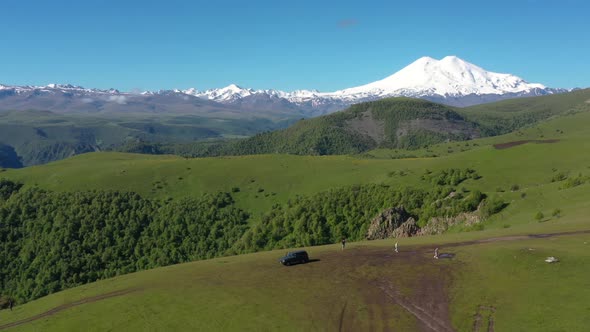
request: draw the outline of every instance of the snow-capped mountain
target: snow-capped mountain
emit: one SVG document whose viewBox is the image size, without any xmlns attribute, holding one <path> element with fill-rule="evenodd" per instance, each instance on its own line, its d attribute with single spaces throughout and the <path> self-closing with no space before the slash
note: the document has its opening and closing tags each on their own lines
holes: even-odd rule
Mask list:
<svg viewBox="0 0 590 332">
<path fill-rule="evenodd" d="M 33 91 L 49 93 L 65 92 L 81 94 L 90 93 L 110 95 L 111 94 L 120 94 L 119 90 L 113 89 L 106 90 L 94 89 L 89 89 L 79 86 L 68 84 L 58 84 L 53 83 L 43 86 L 16 86 L 6 85 L 0 84 L 0 91 L 9 91 L 15 94 L 24 94 Z"/>
<path fill-rule="evenodd" d="M 67 84 L 49 84 L 45 86 L 16 86 L 0 85 L 0 109 L 35 109 L 40 108 L 61 111 L 79 110 L 94 111 L 128 109 L 133 106 L 135 111 L 145 110 L 164 112 L 169 109 L 181 110 L 182 105 L 190 105 L 182 111 L 190 113 L 197 104 L 202 106 L 205 102 L 209 108 L 227 107 L 235 111 L 258 113 L 278 112 L 296 117 L 303 116 L 307 117 L 319 115 L 343 109 L 354 103 L 398 96 L 420 98 L 455 106 L 466 106 L 516 97 L 533 96 L 565 92 L 568 90 L 548 88 L 538 83 L 530 83 L 514 75 L 490 72 L 455 56 L 447 56 L 440 60 L 429 57 L 422 57 L 390 76 L 368 84 L 332 92 L 320 92 L 316 90 L 300 90 L 289 92 L 271 89 L 265 90 L 256 90 L 232 84 L 224 88 L 201 91 L 196 89 L 149 91 L 138 93 L 121 92 L 114 89 L 105 90 L 93 89 Z"/>
<path fill-rule="evenodd" d="M 422 98 L 458 106 L 463 106 L 516 97 L 540 95 L 563 92 L 567 90 L 548 88 L 538 83 L 529 83 L 519 77 L 509 74 L 491 72 L 454 56 L 447 56 L 440 60 L 429 57 L 422 57 L 394 74 L 381 80 L 360 86 L 331 92 L 320 92 L 316 90 L 299 90 L 291 92 L 286 92 L 275 90 L 257 90 L 242 88 L 234 84 L 228 86 L 224 88 L 201 91 L 194 89 L 181 90 L 183 93 L 223 103 L 234 103 L 245 98 L 265 95 L 271 97 L 283 98 L 294 104 L 305 104 L 312 107 L 323 107 L 333 104 L 344 106 L 354 103 L 388 97 L 400 96 Z"/>
<path fill-rule="evenodd" d="M 489 72 L 477 66 L 460 59 L 455 56 L 448 56 L 439 61 L 429 57 L 422 57 L 396 73 L 384 79 L 361 86 L 338 91 L 333 94 L 350 97 L 371 96 L 388 96 L 393 95 L 416 96 L 433 95 L 446 96 L 461 96 L 473 94 L 479 95 L 486 94 L 498 94 L 528 92 L 537 89 L 547 89 L 543 84 L 529 83 L 514 75 Z"/>
</svg>

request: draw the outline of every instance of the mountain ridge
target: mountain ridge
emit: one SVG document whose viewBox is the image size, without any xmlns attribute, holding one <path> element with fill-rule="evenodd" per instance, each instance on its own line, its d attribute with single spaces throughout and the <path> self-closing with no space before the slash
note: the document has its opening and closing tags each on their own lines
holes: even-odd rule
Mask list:
<svg viewBox="0 0 590 332">
<path fill-rule="evenodd" d="M 393 74 L 383 79 L 355 87 L 329 92 L 320 92 L 316 90 L 298 90 L 291 92 L 286 92 L 278 90 L 256 90 L 233 84 L 223 88 L 200 91 L 193 88 L 181 91 L 184 93 L 207 99 L 230 104 L 244 98 L 250 98 L 255 95 L 270 95 L 286 99 L 290 102 L 298 104 L 309 103 L 315 106 L 337 103 L 346 106 L 356 103 L 390 97 L 404 97 L 421 98 L 454 106 L 469 106 L 483 102 L 488 102 L 517 97 L 544 95 L 565 92 L 569 90 L 557 88 L 551 88 L 539 83 L 530 83 L 515 75 L 492 72 L 454 56 L 447 56 L 440 60 L 425 56 L 417 60 Z"/>
<path fill-rule="evenodd" d="M 452 106 L 462 107 L 512 98 L 553 94 L 571 91 L 559 88 L 551 88 L 539 83 L 530 83 L 515 75 L 491 72 L 455 56 L 448 56 L 439 60 L 429 57 L 422 57 L 393 74 L 382 79 L 367 84 L 331 92 L 320 92 L 316 90 L 297 90 L 290 92 L 273 89 L 260 89 L 244 88 L 234 83 L 222 88 L 201 91 L 194 88 L 136 92 L 123 92 L 116 89 L 95 89 L 69 84 L 50 84 L 43 86 L 28 85 L 24 86 L 6 85 L 0 84 L 0 109 L 41 109 L 47 104 L 68 107 L 73 110 L 95 108 L 99 111 L 103 109 L 126 110 L 133 104 L 140 109 L 154 109 L 153 105 L 154 101 L 147 99 L 165 96 L 169 99 L 162 103 L 185 103 L 191 99 L 199 100 L 211 107 L 230 107 L 255 113 L 260 110 L 267 111 L 272 110 L 285 111 L 306 117 L 318 116 L 340 110 L 357 103 L 391 97 L 406 97 L 419 98 Z M 59 101 L 53 103 L 46 101 L 35 103 L 40 98 L 53 98 Z M 12 102 L 20 97 L 27 99 Z M 170 97 L 177 97 L 171 102 Z"/>
</svg>

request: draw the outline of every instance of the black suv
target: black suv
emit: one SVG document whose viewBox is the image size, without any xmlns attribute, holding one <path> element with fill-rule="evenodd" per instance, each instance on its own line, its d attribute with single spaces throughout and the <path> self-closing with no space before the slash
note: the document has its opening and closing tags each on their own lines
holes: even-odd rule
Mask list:
<svg viewBox="0 0 590 332">
<path fill-rule="evenodd" d="M 294 264 L 301 263 L 305 263 L 309 262 L 309 258 L 307 252 L 303 250 L 299 251 L 289 252 L 286 255 L 279 260 L 281 264 L 288 266 Z"/>
</svg>

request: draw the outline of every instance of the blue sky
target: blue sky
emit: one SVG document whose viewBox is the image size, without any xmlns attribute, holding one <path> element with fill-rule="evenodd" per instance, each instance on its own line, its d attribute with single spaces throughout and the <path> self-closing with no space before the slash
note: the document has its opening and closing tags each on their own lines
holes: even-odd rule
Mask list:
<svg viewBox="0 0 590 332">
<path fill-rule="evenodd" d="M 343 1 L 159 1 L 5 1 L 0 8 L 0 83 L 44 85 L 50 83 L 69 83 L 98 88 L 116 88 L 122 90 L 150 90 L 194 87 L 200 89 L 220 87 L 233 83 L 251 88 L 308 89 L 330 91 L 371 82 L 388 76 L 420 57 L 427 55 L 439 59 L 447 55 L 455 55 L 491 71 L 514 73 L 531 82 L 537 82 L 553 87 L 590 87 L 590 6 L 584 1 L 534 1 L 357 1 L 350 3 Z"/>
</svg>

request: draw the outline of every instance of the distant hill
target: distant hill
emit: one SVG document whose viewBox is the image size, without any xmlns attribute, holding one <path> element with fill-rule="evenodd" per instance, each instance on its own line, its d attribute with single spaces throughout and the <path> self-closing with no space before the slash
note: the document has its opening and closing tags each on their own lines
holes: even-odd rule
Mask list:
<svg viewBox="0 0 590 332">
<path fill-rule="evenodd" d="M 8 112 L 0 112 L 0 140 L 22 163 L 0 163 L 6 167 L 18 167 L 42 164 L 83 153 L 115 148 L 128 142 L 141 141 L 175 143 L 183 143 L 211 139 L 223 139 L 229 137 L 247 137 L 259 132 L 286 127 L 295 119 L 288 119 L 275 121 L 261 118 L 241 118 L 237 119 L 218 117 L 204 117 L 191 115 L 163 114 L 142 115 L 138 114 L 84 114 L 80 113 L 64 114 L 48 111 L 12 111 Z"/>
<path fill-rule="evenodd" d="M 487 104 L 477 105 L 457 110 L 467 118 L 482 125 L 485 136 L 493 136 L 508 133 L 523 127 L 531 125 L 541 120 L 547 119 L 556 116 L 590 110 L 590 89 L 579 89 L 567 93 L 544 96 L 521 98 L 506 100 Z"/>
<path fill-rule="evenodd" d="M 249 138 L 231 141 L 181 144 L 152 144 L 144 142 L 134 142 L 120 149 L 126 152 L 164 154 L 176 154 L 196 157 L 230 155 L 245 155 L 275 153 L 282 153 L 302 155 L 330 155 L 355 154 L 378 148 L 401 149 L 412 150 L 443 142 L 469 140 L 475 138 L 505 134 L 555 116 L 582 111 L 590 109 L 590 88 L 567 93 L 545 96 L 515 99 L 464 108 L 456 108 L 423 100 L 402 97 L 385 99 L 353 105 L 346 110 L 315 118 L 301 120 L 286 129 L 261 133 Z"/>
<path fill-rule="evenodd" d="M 308 120 L 302 120 L 287 129 L 257 135 L 233 144 L 232 149 L 241 154 L 282 153 L 321 155 L 338 154 L 352 154 L 379 147 L 411 149 L 448 140 L 472 139 L 481 136 L 477 123 L 470 122 L 450 107 L 422 100 L 407 98 L 388 98 L 382 100 L 357 104 L 344 111 Z"/>
</svg>

